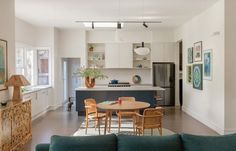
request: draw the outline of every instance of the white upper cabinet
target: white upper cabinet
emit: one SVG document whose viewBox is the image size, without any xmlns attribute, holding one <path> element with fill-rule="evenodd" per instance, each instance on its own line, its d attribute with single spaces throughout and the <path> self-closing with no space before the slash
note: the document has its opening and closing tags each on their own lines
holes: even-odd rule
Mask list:
<svg viewBox="0 0 236 151">
<path fill-rule="evenodd" d="M 106 43 L 105 46 L 105 57 L 106 59 L 105 64 L 105 68 L 119 68 L 119 45 L 115 43 Z"/>
<path fill-rule="evenodd" d="M 105 59 L 106 57 L 105 66 L 107 68 L 132 68 L 133 66 L 133 61 L 132 44 L 130 43 L 106 43 L 105 46 Z"/>
<path fill-rule="evenodd" d="M 152 43 L 152 45 L 151 58 L 152 62 L 175 62 L 175 43 Z"/>
<path fill-rule="evenodd" d="M 119 68 L 132 68 L 133 66 L 133 57 L 132 44 L 130 43 L 123 43 L 119 44 Z"/>
</svg>

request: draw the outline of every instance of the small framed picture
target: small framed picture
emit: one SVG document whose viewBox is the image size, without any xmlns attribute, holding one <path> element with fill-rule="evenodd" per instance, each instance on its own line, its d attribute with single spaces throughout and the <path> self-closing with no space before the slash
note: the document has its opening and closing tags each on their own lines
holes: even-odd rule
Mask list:
<svg viewBox="0 0 236 151">
<path fill-rule="evenodd" d="M 186 75 L 187 73 L 186 77 L 187 81 L 188 84 L 192 84 L 192 76 L 193 78 L 192 71 L 192 65 L 187 65 L 186 70 Z"/>
<path fill-rule="evenodd" d="M 193 47 L 189 48 L 188 49 L 188 62 L 189 64 L 193 63 Z"/>
<path fill-rule="evenodd" d="M 207 50 L 203 51 L 203 58 L 204 66 L 203 70 L 204 68 L 203 75 L 203 79 L 206 80 L 212 80 L 212 70 L 213 72 L 212 59 L 213 59 L 212 56 L 212 50 L 210 49 L 211 50 Z"/>
<path fill-rule="evenodd" d="M 198 62 L 202 61 L 202 41 L 201 41 L 194 43 L 194 48 L 193 52 L 195 52 L 193 54 L 194 62 Z"/>
<path fill-rule="evenodd" d="M 202 69 L 202 64 L 194 64 L 193 67 L 193 88 L 200 90 L 203 90 L 203 84 Z"/>
<path fill-rule="evenodd" d="M 5 90 L 8 88 L 5 85 L 5 83 L 7 79 L 8 74 L 7 69 L 7 41 L 5 40 L 0 39 L 0 92 L 1 90 Z"/>
</svg>

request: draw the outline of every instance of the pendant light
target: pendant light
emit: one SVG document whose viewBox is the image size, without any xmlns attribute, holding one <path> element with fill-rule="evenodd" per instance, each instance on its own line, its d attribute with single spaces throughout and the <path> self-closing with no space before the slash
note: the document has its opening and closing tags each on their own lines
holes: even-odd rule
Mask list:
<svg viewBox="0 0 236 151">
<path fill-rule="evenodd" d="M 144 42 L 142 42 L 142 46 L 138 48 L 134 49 L 134 50 L 136 54 L 144 56 L 149 54 L 150 53 L 150 49 L 149 48 L 144 46 Z"/>
</svg>

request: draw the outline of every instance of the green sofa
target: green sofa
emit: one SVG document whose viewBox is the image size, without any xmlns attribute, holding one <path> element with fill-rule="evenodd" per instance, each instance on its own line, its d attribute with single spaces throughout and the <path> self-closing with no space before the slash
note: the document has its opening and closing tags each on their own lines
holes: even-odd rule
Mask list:
<svg viewBox="0 0 236 151">
<path fill-rule="evenodd" d="M 118 135 L 110 134 L 112 135 L 94 136 L 51 136 L 51 144 L 38 144 L 36 147 L 36 151 L 236 151 L 236 134 L 227 135 L 221 136 L 199 136 L 187 134 L 178 134 L 167 136 L 138 136 Z"/>
</svg>

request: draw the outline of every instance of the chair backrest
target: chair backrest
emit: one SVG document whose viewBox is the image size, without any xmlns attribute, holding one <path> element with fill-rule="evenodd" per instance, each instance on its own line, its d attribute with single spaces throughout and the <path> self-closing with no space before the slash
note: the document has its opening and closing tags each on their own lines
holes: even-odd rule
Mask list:
<svg viewBox="0 0 236 151">
<path fill-rule="evenodd" d="M 134 102 L 135 101 L 135 97 L 119 97 L 118 99 L 122 100 L 123 101 L 127 101 Z"/>
<path fill-rule="evenodd" d="M 97 108 L 95 99 L 91 98 L 87 98 L 89 99 L 85 99 L 84 102 L 87 116 L 88 115 L 93 113 L 97 113 Z"/>
<path fill-rule="evenodd" d="M 162 107 L 157 107 L 154 109 L 156 109 L 164 115 L 165 109 Z"/>
<path fill-rule="evenodd" d="M 147 108 L 149 109 L 145 109 L 143 115 L 143 121 L 142 123 L 144 128 L 157 128 L 162 126 L 162 119 L 163 115 L 160 111 L 159 109 L 151 108 Z"/>
</svg>

